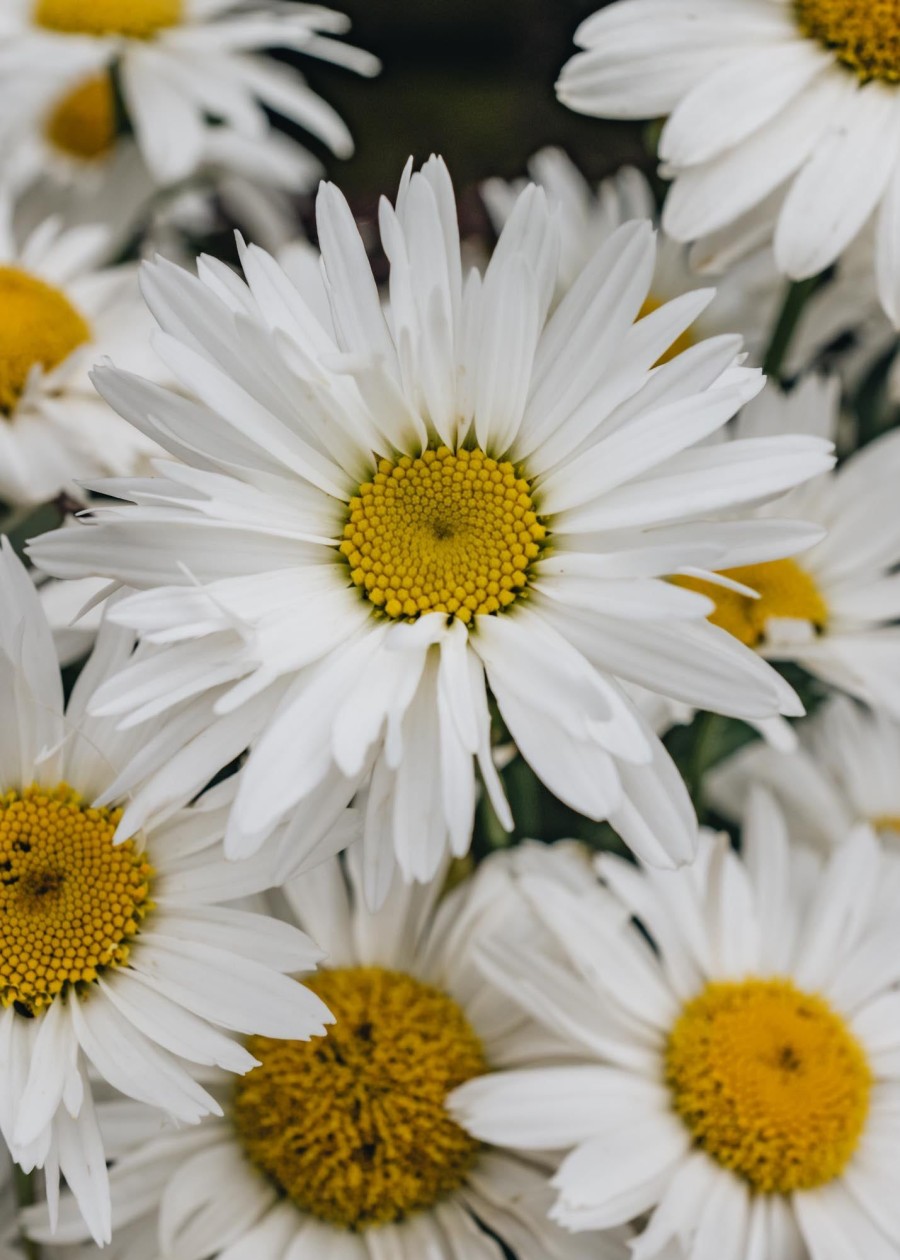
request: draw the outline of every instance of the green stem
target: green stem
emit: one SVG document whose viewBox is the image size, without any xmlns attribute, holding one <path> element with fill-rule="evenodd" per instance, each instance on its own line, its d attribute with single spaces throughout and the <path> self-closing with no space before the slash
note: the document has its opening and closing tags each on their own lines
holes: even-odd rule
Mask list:
<svg viewBox="0 0 900 1260">
<path fill-rule="evenodd" d="M 704 799 L 704 779 L 709 761 L 710 746 L 716 734 L 718 723 L 716 714 L 700 711 L 694 721 L 694 738 L 686 776 L 686 782 L 699 821 L 703 823 Z"/>
<path fill-rule="evenodd" d="M 26 1173 L 16 1164 L 14 1170 L 14 1185 L 17 1202 L 20 1211 L 33 1205 L 36 1201 L 36 1194 L 35 1173 Z M 20 1219 L 19 1230 L 23 1253 L 27 1260 L 41 1260 L 40 1245 L 26 1236 L 23 1226 Z"/>
<path fill-rule="evenodd" d="M 804 280 L 792 282 L 789 286 L 764 359 L 763 370 L 768 377 L 777 378 L 780 374 L 792 341 L 798 327 L 802 313 L 808 299 L 818 284 L 820 277 L 814 276 Z"/>
</svg>

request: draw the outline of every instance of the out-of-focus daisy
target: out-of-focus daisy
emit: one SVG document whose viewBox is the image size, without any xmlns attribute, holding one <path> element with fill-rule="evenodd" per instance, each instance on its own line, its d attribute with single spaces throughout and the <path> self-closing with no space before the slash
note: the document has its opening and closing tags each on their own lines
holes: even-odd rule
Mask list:
<svg viewBox="0 0 900 1260">
<path fill-rule="evenodd" d="M 221 1029 L 287 1038 L 321 1034 L 331 1017 L 317 996 L 282 973 L 313 968 L 321 953 L 303 933 L 283 923 L 217 905 L 273 882 L 260 863 L 225 863 L 220 846 L 230 796 L 227 786 L 117 844 L 114 839 L 122 814 L 116 779 L 130 759 L 153 759 L 158 729 L 127 737 L 85 711 L 92 689 L 126 660 L 132 645 L 129 633 L 107 628 L 65 708 L 53 644 L 37 592 L 5 541 L 0 561 L 0 693 L 3 697 L 3 734 L 0 743 L 0 1130 L 15 1160 L 26 1170 L 43 1167 L 53 1214 L 63 1173 L 91 1234 L 100 1243 L 110 1238 L 110 1207 L 105 1160 L 91 1095 L 91 1071 L 125 1094 L 191 1125 L 220 1106 L 195 1077 L 201 1067 L 244 1073 L 255 1064 L 251 1053 Z"/>
<path fill-rule="evenodd" d="M 713 338 L 660 367 L 652 366 L 705 306 L 709 294 L 690 294 L 634 323 L 649 289 L 655 254 L 650 224 L 633 223 L 612 236 L 552 314 L 559 248 L 555 222 L 539 189 L 523 192 L 485 275 L 463 274 L 452 185 L 443 163 L 433 158 L 420 173 L 405 172 L 396 209 L 381 203 L 382 238 L 392 263 L 389 311 L 385 313 L 349 208 L 332 185 L 320 190 L 318 224 L 330 310 L 317 315 L 273 260 L 257 248 L 242 249 L 246 285 L 215 260 L 202 259 L 198 277 L 166 264 L 146 268 L 143 289 L 163 331 L 153 344 L 196 403 L 109 368 L 93 378 L 114 407 L 185 462 L 163 466 L 154 483 L 115 484 L 109 491 L 134 503 L 90 514 L 86 528 L 42 537 L 32 554 L 54 576 L 102 575 L 142 590 L 117 604 L 113 617 L 140 630 L 145 642 L 133 663 L 97 695 L 97 711 L 135 724 L 177 702 L 192 700 L 224 765 L 251 743 L 225 844 L 234 857 L 252 852 L 298 804 L 306 816 L 306 844 L 372 775 L 365 830 L 368 890 L 375 903 L 387 887 L 395 857 L 407 878 L 430 879 L 448 847 L 462 855 L 470 845 L 478 766 L 500 820 L 512 823 L 491 758 L 488 685 L 517 747 L 552 791 L 586 816 L 610 819 L 634 850 L 663 865 L 690 859 L 696 823 L 675 768 L 618 686 L 623 677 L 696 705 L 752 718 L 797 711 L 797 699 L 773 671 L 706 620 L 710 602 L 663 579 L 668 572 L 729 567 L 720 557 L 783 555 L 809 543 L 809 527 L 768 521 L 711 525 L 699 517 L 781 492 L 832 463 L 827 441 L 789 435 L 692 450 L 761 388 L 760 373 L 738 365 L 739 337 Z M 134 825 L 172 789 L 149 782 L 125 817 Z M 183 763 L 173 730 L 170 760 Z"/>
<path fill-rule="evenodd" d="M 76 481 L 98 475 L 137 473 L 159 447 L 119 419 L 97 394 L 88 376 L 91 366 L 106 353 L 138 370 L 158 374 L 160 368 L 149 351 L 150 322 L 140 296 L 134 267 L 103 268 L 100 262 L 107 250 L 107 232 L 98 224 L 62 230 L 58 221 L 47 219 L 20 243 L 13 228 L 9 203 L 0 203 L 0 372 L 0 500 L 17 506 L 43 502 L 64 491 L 82 497 Z"/>
<path fill-rule="evenodd" d="M 610 855 L 597 859 L 610 896 L 604 911 L 594 885 L 579 891 L 549 878 L 522 877 L 521 885 L 532 919 L 484 946 L 484 974 L 553 1031 L 565 1031 L 581 1063 L 494 1073 L 466 1084 L 451 1097 L 451 1110 L 474 1135 L 525 1150 L 568 1150 L 554 1180 L 559 1196 L 551 1216 L 573 1230 L 604 1228 L 650 1213 L 646 1228 L 631 1246 L 635 1260 L 651 1260 L 676 1239 L 688 1260 L 714 1255 L 743 1260 L 759 1256 L 833 1260 L 838 1256 L 895 1257 L 900 1241 L 893 1156 L 900 1138 L 900 1005 L 894 985 L 900 975 L 900 923 L 874 910 L 885 861 L 875 836 L 865 827 L 846 839 L 826 865 L 790 847 L 784 820 L 771 800 L 759 793 L 745 822 L 742 859 L 720 838 L 704 832 L 696 865 L 680 872 L 640 870 Z M 565 961 L 545 956 L 543 934 Z"/>
<path fill-rule="evenodd" d="M 717 604 L 711 620 L 771 660 L 795 662 L 826 683 L 900 715 L 900 631 L 895 623 L 900 616 L 900 520 L 897 515 L 895 487 L 900 470 L 900 436 L 890 433 L 860 450 L 834 471 L 822 475 L 776 502 L 757 509 L 762 519 L 770 513 L 798 518 L 822 527 L 824 539 L 801 555 L 759 565 L 737 566 L 722 575 L 746 589 L 715 589 L 702 579 L 678 578 L 678 582 L 710 596 Z M 742 412 L 735 429 L 735 439 L 760 438 L 787 431 L 835 436 L 840 404 L 837 382 L 811 377 L 787 396 L 771 388 Z"/>
<path fill-rule="evenodd" d="M 706 284 L 716 284 L 716 296 L 669 354 L 703 338 L 725 332 L 741 332 L 752 361 L 762 363 L 786 291 L 764 231 L 748 244 L 749 257 L 733 257 L 720 247 L 690 254 L 684 245 L 660 231 L 656 269 L 645 311 Z M 853 387 L 867 368 L 888 351 L 897 339 L 874 294 L 871 277 L 873 246 L 867 236 L 850 247 L 827 282 L 808 298 L 781 369 L 784 376 L 795 377 L 827 357 L 827 364 Z M 565 293 L 597 250 L 621 224 L 636 218 L 656 218 L 656 200 L 647 178 L 635 168 L 625 167 L 594 189 L 563 151 L 550 148 L 539 151 L 529 163 L 529 172 L 559 210 L 561 231 L 560 290 Z M 495 226 L 500 230 L 512 209 L 520 185 L 490 179 L 482 191 Z"/>
<path fill-rule="evenodd" d="M 719 765 L 707 780 L 707 798 L 725 818 L 739 817 L 752 785 L 761 783 L 776 796 L 789 817 L 791 833 L 812 846 L 827 849 L 840 842 L 852 826 L 863 821 L 875 828 L 888 847 L 900 844 L 900 724 L 885 712 L 869 710 L 845 697 L 836 696 L 821 707 L 812 718 L 799 725 L 800 746 L 795 755 L 785 757 L 754 743 Z"/>
<path fill-rule="evenodd" d="M 13 115 L 32 131 L 34 144 L 52 150 L 52 161 L 73 168 L 103 161 L 115 147 L 123 108 L 149 169 L 158 181 L 169 184 L 189 176 L 205 158 L 211 132 L 232 131 L 245 140 L 267 144 L 272 131 L 266 109 L 297 123 L 344 157 L 353 151 L 351 136 L 335 111 L 311 90 L 299 72 L 259 54 L 264 48 L 293 49 L 367 75 L 378 72 L 377 58 L 332 38 L 350 25 L 343 16 L 318 6 L 267 0 L 95 0 L 9 0 L 0 19 L 0 66 L 13 104 Z"/>
<path fill-rule="evenodd" d="M 441 901 L 441 881 L 424 888 L 395 881 L 380 914 L 363 908 L 360 865 L 353 855 L 345 865 L 334 859 L 283 889 L 292 920 L 317 937 L 328 953 L 328 965 L 307 981 L 336 1015 L 325 1041 L 293 1042 L 253 1036 L 245 1045 L 260 1065 L 235 1086 L 218 1087 L 225 1115 L 192 1131 L 153 1133 L 146 1115 L 116 1104 L 100 1115 L 117 1130 L 117 1157 L 110 1176 L 115 1224 L 112 1260 L 155 1260 L 160 1255 L 221 1260 L 242 1255 L 277 1260 L 379 1260 L 404 1256 L 444 1260 L 501 1260 L 504 1241 L 521 1260 L 627 1260 L 624 1234 L 575 1238 L 547 1220 L 553 1197 L 546 1169 L 509 1152 L 484 1147 L 461 1130 L 445 1111 L 445 1097 L 457 1085 L 487 1070 L 566 1051 L 561 1039 L 544 1031 L 480 974 L 474 962 L 480 943 L 516 905 L 505 858 L 492 859 Z M 57 1242 L 74 1242 L 85 1235 L 77 1211 L 63 1201 Z M 32 1232 L 44 1241 L 48 1235 L 31 1214 Z M 139 1167 L 142 1193 L 132 1189 Z M 568 857 L 573 873 L 584 859 Z"/>
<path fill-rule="evenodd" d="M 795 279 L 816 275 L 832 265 L 871 220 L 877 233 L 875 272 L 881 303 L 896 326 L 900 326 L 900 26 L 895 0 L 745 0 L 724 4 L 716 0 L 620 0 L 587 19 L 575 34 L 582 51 L 565 66 L 557 88 L 562 101 L 578 111 L 606 117 L 647 118 L 669 115 L 658 145 L 665 175 L 675 179 L 664 211 L 664 226 L 678 240 L 695 240 L 741 220 L 763 205 L 773 220 L 775 257 L 780 270 Z"/>
</svg>

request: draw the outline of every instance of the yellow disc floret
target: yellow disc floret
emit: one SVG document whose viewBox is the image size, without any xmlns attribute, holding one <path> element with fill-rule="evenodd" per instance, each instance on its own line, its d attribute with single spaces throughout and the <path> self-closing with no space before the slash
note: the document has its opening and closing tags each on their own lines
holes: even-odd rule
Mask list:
<svg viewBox="0 0 900 1260">
<path fill-rule="evenodd" d="M 665 1061 L 666 1077 L 675 1110 L 690 1130 L 696 1145 L 721 1165 L 745 1179 L 756 1192 L 786 1194 L 823 1185 L 841 1174 L 857 1147 L 868 1113 L 872 1075 L 864 1052 L 845 1022 L 821 997 L 802 992 L 786 979 L 711 983 L 683 1009 L 669 1036 Z"/>
<path fill-rule="evenodd" d="M 112 841 L 122 811 L 88 807 L 66 783 L 50 789 L 34 786 L 0 795 L 0 1006 L 14 1005 L 24 1014 L 33 1014 L 48 1006 L 59 994 L 94 981 L 104 969 L 123 965 L 127 961 L 131 942 L 150 907 L 151 868 L 131 840 L 117 846 Z"/>
<path fill-rule="evenodd" d="M 178 25 L 182 17 L 182 0 L 35 0 L 34 19 L 36 24 L 52 30 L 68 34 L 81 34 L 98 37 L 109 36 L 121 36 L 139 39 L 150 39 L 160 30 Z"/>
<path fill-rule="evenodd" d="M 707 595 L 717 606 L 708 618 L 712 623 L 726 630 L 748 646 L 757 647 L 765 640 L 767 624 L 772 618 L 795 619 L 809 622 L 817 629 L 824 629 L 828 619 L 827 606 L 813 578 L 792 559 L 783 559 L 726 570 L 721 574 L 759 593 L 757 599 L 703 580 L 690 577 L 675 577 L 677 585 Z"/>
<path fill-rule="evenodd" d="M 356 967 L 322 972 L 306 982 L 325 1002 L 337 1020 L 324 1039 L 302 1042 L 250 1037 L 247 1047 L 262 1065 L 237 1082 L 234 1099 L 234 1122 L 248 1157 L 302 1210 L 336 1226 L 355 1231 L 399 1220 L 460 1188 L 480 1148 L 449 1116 L 444 1104 L 450 1090 L 487 1070 L 481 1045 L 458 1004 L 441 991 L 406 974 L 377 967 Z"/>
<path fill-rule="evenodd" d="M 670 361 L 686 350 L 696 344 L 696 338 L 690 328 L 683 331 L 669 347 L 659 358 L 653 366 L 659 366 Z M 638 315 L 639 320 L 661 308 L 664 304 L 664 300 L 651 293 L 645 301 Z"/>
<path fill-rule="evenodd" d="M 893 84 L 900 83 L 900 0 L 794 0 L 797 23 L 804 34 L 818 41 L 833 53 L 838 61 L 852 70 L 864 82 L 879 80 Z"/>
<path fill-rule="evenodd" d="M 82 82 L 68 92 L 54 105 L 45 121 L 45 135 L 48 142 L 62 154 L 84 161 L 96 161 L 106 157 L 113 151 L 116 141 L 116 110 L 112 82 L 109 74 L 99 74 Z"/>
<path fill-rule="evenodd" d="M 0 411 L 8 415 L 15 409 L 33 367 L 38 366 L 48 371 L 60 364 L 75 348 L 91 340 L 91 331 L 87 322 L 62 292 L 18 268 L 0 265 Z"/>
<path fill-rule="evenodd" d="M 382 458 L 371 482 L 363 483 L 349 505 L 349 515 L 340 549 L 349 564 L 352 580 L 373 604 L 393 618 L 416 618 L 420 613 L 441 612 L 468 622 L 476 615 L 495 613 L 513 603 L 527 585 L 530 565 L 538 556 L 547 531 L 535 511 L 530 484 L 509 462 L 499 462 L 478 449 L 453 451 L 443 445 L 416 458 L 403 457 L 395 463 Z"/>
</svg>

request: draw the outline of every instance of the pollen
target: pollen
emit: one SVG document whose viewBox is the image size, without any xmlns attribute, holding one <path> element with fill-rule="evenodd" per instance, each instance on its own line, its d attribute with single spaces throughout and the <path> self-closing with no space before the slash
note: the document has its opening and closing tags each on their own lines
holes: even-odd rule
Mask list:
<svg viewBox="0 0 900 1260">
<path fill-rule="evenodd" d="M 45 135 L 48 142 L 58 151 L 70 157 L 89 162 L 105 158 L 113 151 L 116 141 L 116 111 L 112 82 L 109 74 L 100 74 L 83 81 L 63 96 L 52 108 L 45 122 Z"/>
<path fill-rule="evenodd" d="M 371 603 L 391 618 L 415 619 L 422 613 L 439 612 L 454 616 L 467 623 L 476 615 L 497 613 L 512 604 L 526 589 L 531 565 L 539 555 L 547 532 L 535 509 L 530 484 L 509 462 L 499 462 L 478 449 L 453 451 L 443 446 L 425 451 L 419 458 L 382 459 L 372 480 L 362 485 L 351 502 L 340 550 L 349 565 L 351 579 Z"/>
<path fill-rule="evenodd" d="M 834 54 L 838 61 L 850 69 L 864 82 L 878 80 L 894 84 L 900 83 L 900 0 L 795 0 L 796 20 L 803 34 L 818 41 Z"/>
<path fill-rule="evenodd" d="M 711 983 L 685 1006 L 669 1037 L 666 1055 L 666 1077 L 675 1110 L 692 1134 L 696 1146 L 744 1180 L 757 1192 L 782 1194 L 815 1189 L 840 1176 L 856 1150 L 867 1119 L 872 1079 L 865 1053 L 846 1024 L 821 997 L 801 992 L 788 979 Z"/>
<path fill-rule="evenodd" d="M 758 647 L 766 638 L 767 624 L 773 618 L 794 619 L 809 622 L 817 631 L 825 628 L 828 618 L 827 605 L 813 578 L 792 559 L 787 558 L 723 571 L 723 575 L 759 593 L 756 599 L 703 580 L 689 577 L 674 577 L 675 584 L 705 594 L 717 605 L 708 620 L 726 630 L 748 647 Z"/>
<path fill-rule="evenodd" d="M 233 1120 L 247 1156 L 299 1209 L 335 1226 L 357 1231 L 393 1222 L 430 1207 L 462 1186 L 478 1155 L 479 1145 L 454 1123 L 444 1105 L 450 1090 L 487 1070 L 482 1047 L 459 1005 L 443 992 L 408 975 L 374 966 L 321 971 L 305 982 L 323 999 L 337 1020 L 325 1038 L 304 1042 L 251 1037 L 246 1045 L 261 1065 L 236 1083 Z"/>
<path fill-rule="evenodd" d="M 0 266 L 0 308 L 4 312 L 0 330 L 0 411 L 8 416 L 14 410 L 25 387 L 32 369 L 36 366 L 48 371 L 60 364 L 74 350 L 91 339 L 91 330 L 87 322 L 62 292 L 18 268 Z"/>
<path fill-rule="evenodd" d="M 182 0 L 35 0 L 34 20 L 37 25 L 66 34 L 81 34 L 98 37 L 121 36 L 136 39 L 150 39 L 161 30 L 178 25 L 182 17 Z"/>
<path fill-rule="evenodd" d="M 691 330 L 686 328 L 659 358 L 653 366 L 657 367 L 670 361 L 686 350 L 690 348 L 696 343 L 696 339 Z M 661 308 L 665 304 L 664 300 L 651 293 L 645 301 L 638 315 L 639 320 Z"/>
<path fill-rule="evenodd" d="M 0 1004 L 32 1016 L 72 989 L 80 992 L 105 970 L 126 964 L 131 943 L 150 908 L 151 868 L 131 840 L 116 846 L 112 840 L 122 811 L 88 807 L 65 782 L 50 790 L 34 786 L 0 795 Z"/>
</svg>

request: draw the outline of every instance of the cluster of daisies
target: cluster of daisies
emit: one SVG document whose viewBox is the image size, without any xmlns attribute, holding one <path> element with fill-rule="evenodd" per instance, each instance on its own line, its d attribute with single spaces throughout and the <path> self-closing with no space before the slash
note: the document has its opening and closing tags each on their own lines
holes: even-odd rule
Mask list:
<svg viewBox="0 0 900 1260">
<path fill-rule="evenodd" d="M 592 116 L 658 120 L 659 186 L 629 167 L 593 188 L 561 150 L 539 151 L 522 182 L 487 181 L 480 190 L 494 239 L 461 242 L 452 177 L 439 157 L 407 166 L 377 225 L 390 276 L 379 285 L 351 207 L 331 182 L 317 187 L 315 245 L 299 237 L 298 196 L 319 184 L 319 162 L 282 128 L 284 118 L 345 157 L 351 136 L 295 68 L 308 56 L 369 76 L 378 62 L 345 41 L 341 15 L 291 0 L 6 0 L 0 14 L 0 684 L 0 1260 L 258 1260 L 900 1260 L 900 0 L 615 0 L 582 24 L 556 90 L 565 105 Z M 235 257 L 193 256 L 188 242 L 226 222 L 239 227 Z"/>
</svg>

